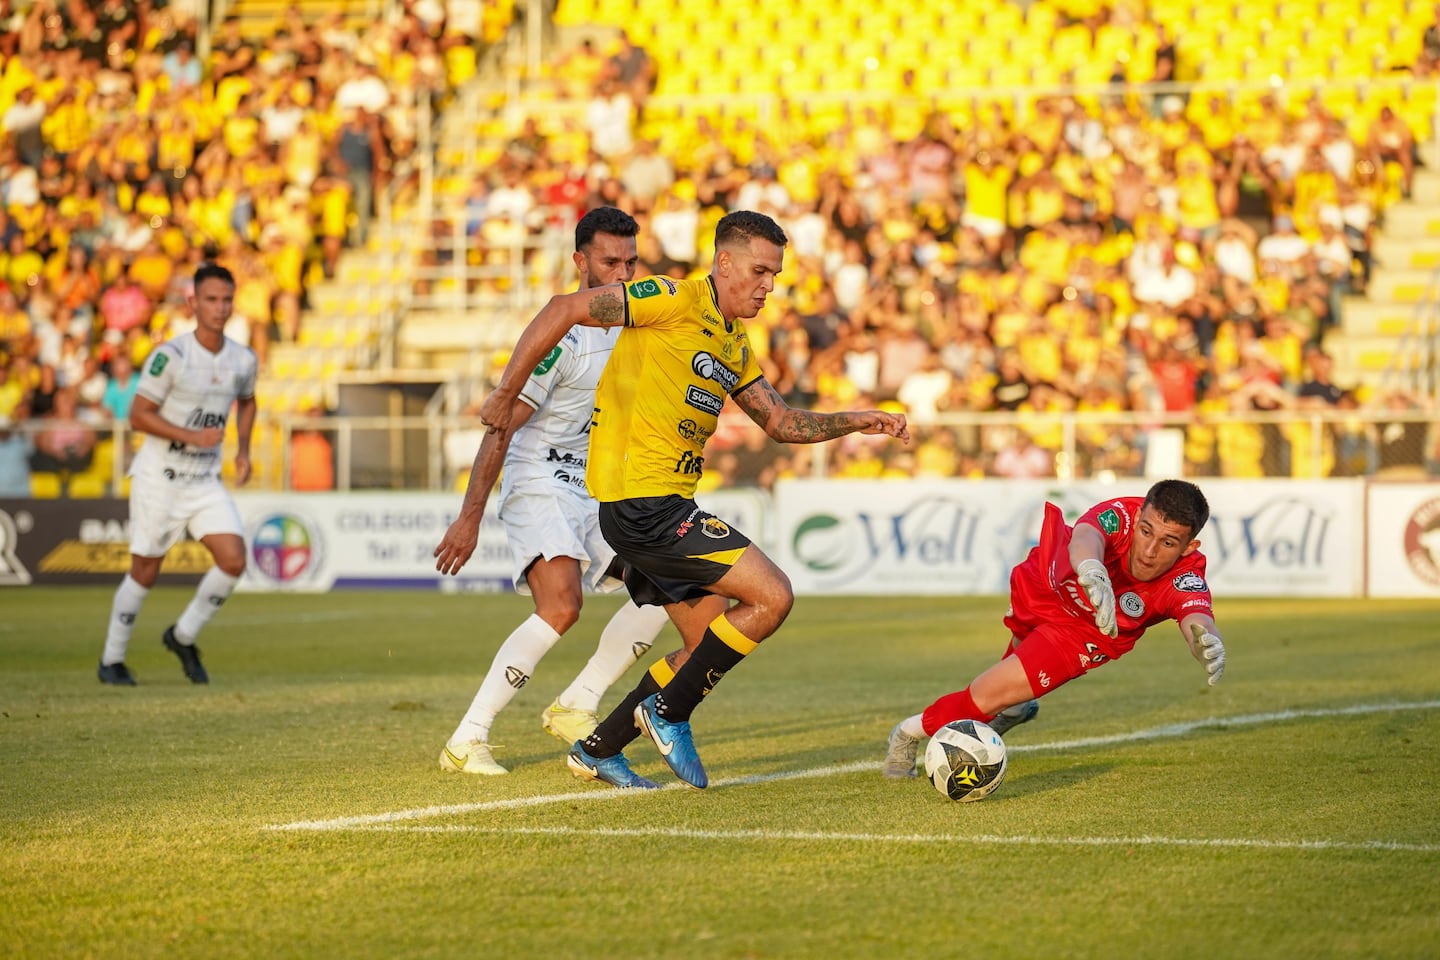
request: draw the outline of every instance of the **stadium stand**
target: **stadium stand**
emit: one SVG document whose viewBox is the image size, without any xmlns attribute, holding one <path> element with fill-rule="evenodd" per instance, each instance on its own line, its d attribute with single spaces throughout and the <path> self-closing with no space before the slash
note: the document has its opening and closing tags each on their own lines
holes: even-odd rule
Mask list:
<svg viewBox="0 0 1440 960">
<path fill-rule="evenodd" d="M 577 213 L 600 201 L 629 207 L 642 219 L 642 268 L 659 273 L 705 269 L 711 225 L 724 209 L 750 205 L 775 214 L 795 239 L 785 282 L 757 329 L 770 379 L 803 402 L 902 402 L 920 423 L 947 419 L 905 462 L 878 462 L 861 442 L 837 445 L 831 468 L 846 475 L 981 474 L 1017 462 L 1014 423 L 983 429 L 955 421 L 986 411 L 1187 414 L 1304 409 L 1312 355 L 1323 350 L 1345 404 L 1388 409 L 1396 386 L 1417 387 L 1428 354 L 1404 339 L 1423 325 L 1440 263 L 1433 5 L 1426 0 L 1263 0 L 1254 4 L 1056 0 L 955 5 L 745 0 L 713 9 L 667 0 L 565 0 L 537 33 L 499 3 L 234 0 L 208 31 L 170 7 L 96 24 L 109 46 L 79 44 L 93 11 L 39 0 L 0 49 L 1 166 L 0 275 L 16 304 L 0 303 L 0 417 L 38 417 L 55 386 L 74 387 L 96 418 L 110 356 L 142 357 L 154 342 L 185 328 L 183 279 L 202 255 L 222 257 L 241 279 L 236 330 L 265 360 L 256 461 L 261 483 L 282 483 L 287 418 L 333 406 L 343 377 L 429 374 L 450 383 L 445 411 L 466 410 L 533 309 L 569 282 L 569 231 Z M 1193 424 L 1186 434 L 1188 469 L 1238 476 L 1316 469 L 1280 426 Z M 750 481 L 806 467 L 754 448 L 739 422 L 710 482 Z M 1139 471 L 1135 435 L 1094 434 L 1075 470 Z M 1323 470 L 1373 470 L 1375 457 L 1343 456 L 1336 441 Z M 93 473 L 36 489 L 94 495 Z M 1058 440 L 1036 425 L 1030 439 L 1053 456 Z M 161 133 L 148 148 L 140 116 Z"/>
</svg>

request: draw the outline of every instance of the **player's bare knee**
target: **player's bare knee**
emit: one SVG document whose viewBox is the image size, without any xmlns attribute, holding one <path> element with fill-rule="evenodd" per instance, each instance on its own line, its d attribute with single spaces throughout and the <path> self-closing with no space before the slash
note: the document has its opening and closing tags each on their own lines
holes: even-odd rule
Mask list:
<svg viewBox="0 0 1440 960">
<path fill-rule="evenodd" d="M 582 605 L 582 598 L 578 595 L 565 595 L 556 597 L 549 597 L 542 600 L 537 597 L 536 614 L 555 630 L 557 634 L 565 634 L 578 620 Z"/>
<path fill-rule="evenodd" d="M 776 572 L 769 585 L 768 594 L 766 605 L 772 612 L 776 618 L 775 627 L 777 628 L 787 618 L 793 607 L 794 599 L 793 587 L 789 578 L 784 572 L 776 568 Z"/>
<path fill-rule="evenodd" d="M 236 556 L 222 556 L 216 558 L 216 566 L 227 575 L 238 579 L 243 576 L 246 566 L 243 554 Z"/>
</svg>

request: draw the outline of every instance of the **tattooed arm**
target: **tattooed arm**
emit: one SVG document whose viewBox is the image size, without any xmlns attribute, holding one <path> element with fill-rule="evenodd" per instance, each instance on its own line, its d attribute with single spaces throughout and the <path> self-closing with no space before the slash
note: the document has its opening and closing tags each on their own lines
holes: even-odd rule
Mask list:
<svg viewBox="0 0 1440 960">
<path fill-rule="evenodd" d="M 823 413 L 790 407 L 764 377 L 760 377 L 731 395 L 738 405 L 775 441 L 789 443 L 814 443 L 858 432 L 866 434 L 884 434 L 909 441 L 905 416 L 876 411 Z"/>
<path fill-rule="evenodd" d="M 482 422 L 491 429 L 504 430 L 510 425 L 513 402 L 530 373 L 555 347 L 573 325 L 607 327 L 622 323 L 624 319 L 624 297 L 621 284 L 610 284 L 552 297 L 525 329 L 516 344 L 499 383 L 482 405 L 480 415 Z"/>
</svg>

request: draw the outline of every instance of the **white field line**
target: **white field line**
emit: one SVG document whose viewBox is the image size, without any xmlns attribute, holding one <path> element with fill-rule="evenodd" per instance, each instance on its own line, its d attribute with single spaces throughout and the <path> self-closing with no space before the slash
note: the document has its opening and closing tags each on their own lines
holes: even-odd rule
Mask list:
<svg viewBox="0 0 1440 960">
<path fill-rule="evenodd" d="M 376 824 L 355 829 L 366 832 L 434 833 L 468 833 L 498 835 L 534 835 L 576 837 L 661 837 L 673 839 L 849 842 L 897 844 L 920 843 L 931 845 L 939 842 L 950 843 L 1027 846 L 1138 847 L 1148 846 L 1161 847 L 1251 848 L 1270 850 L 1300 850 L 1383 851 L 1440 853 L 1440 844 L 1412 843 L 1389 841 L 1273 840 L 1238 838 L 1188 838 L 1149 836 L 1127 837 L 1064 837 L 937 834 L 881 834 L 838 832 L 745 830 L 703 830 L 676 828 L 485 827 L 469 825 L 412 825 Z"/>
<path fill-rule="evenodd" d="M 1283 711 L 1176 723 L 1127 733 L 1009 747 L 1012 753 L 1076 749 L 1181 736 L 1205 728 L 1233 728 L 1308 718 L 1321 718 L 1440 708 L 1440 699 L 1416 702 L 1364 704 L 1349 707 Z M 451 815 L 542 806 L 550 804 L 608 800 L 649 794 L 655 792 L 591 788 L 586 791 L 459 804 L 442 805 L 362 815 L 268 825 L 263 829 L 281 831 L 325 831 L 362 829 Z M 711 788 L 840 775 L 877 769 L 879 761 L 859 761 L 846 764 L 722 779 L 711 782 Z M 1217 845 L 1264 846 L 1262 841 L 1213 841 Z M 661 789 L 670 790 L 689 789 L 676 782 Z M 994 837 L 992 842 L 1031 842 Z M 1210 841 L 1166 841 L 1206 845 Z M 1402 846 L 1386 845 L 1384 849 L 1409 849 Z M 1143 843 L 1143 838 L 1124 842 Z"/>
<path fill-rule="evenodd" d="M 370 611 L 333 609 L 290 613 L 267 613 L 262 611 L 225 618 L 209 628 L 225 627 L 234 629 L 285 624 L 304 624 L 374 620 L 374 614 Z M 421 611 L 416 613 L 414 619 L 427 619 L 428 615 Z"/>
</svg>

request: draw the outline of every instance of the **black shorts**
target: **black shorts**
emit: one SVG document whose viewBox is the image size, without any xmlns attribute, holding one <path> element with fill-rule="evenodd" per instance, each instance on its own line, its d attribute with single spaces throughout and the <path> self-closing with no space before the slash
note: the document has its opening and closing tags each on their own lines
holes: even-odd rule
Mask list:
<svg viewBox="0 0 1440 960">
<path fill-rule="evenodd" d="M 607 542 L 626 563 L 624 580 L 631 596 L 637 604 L 663 605 L 709 595 L 711 586 L 728 572 L 752 541 L 724 521 L 703 510 L 694 501 L 677 495 L 661 497 L 637 498 L 599 504 L 599 527 Z"/>
</svg>

